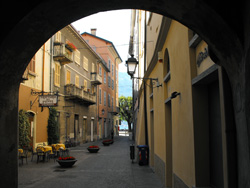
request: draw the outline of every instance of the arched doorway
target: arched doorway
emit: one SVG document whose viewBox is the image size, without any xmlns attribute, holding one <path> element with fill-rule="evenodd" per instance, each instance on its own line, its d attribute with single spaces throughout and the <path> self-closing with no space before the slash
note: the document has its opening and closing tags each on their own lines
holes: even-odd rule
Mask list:
<svg viewBox="0 0 250 188">
<path fill-rule="evenodd" d="M 179 21 L 192 29 L 202 37 L 209 45 L 215 55 L 212 55 L 216 62 L 224 66 L 229 76 L 233 91 L 236 118 L 236 122 L 239 126 L 238 131 L 238 139 L 239 177 L 240 187 L 244 187 L 248 186 L 250 181 L 248 169 L 249 165 L 249 146 L 248 119 L 247 114 L 250 110 L 246 105 L 250 99 L 246 99 L 248 94 L 246 87 L 248 83 L 245 68 L 249 68 L 244 64 L 250 56 L 243 54 L 242 45 L 236 29 L 231 25 L 229 20 L 224 20 L 225 12 L 220 15 L 218 11 L 218 4 L 211 3 L 207 4 L 205 0 L 203 1 L 190 0 L 186 1 L 177 1 L 173 0 L 165 1 L 158 0 L 154 1 L 148 0 L 128 1 L 122 0 L 118 3 L 114 0 L 108 3 L 100 0 L 90 3 L 86 1 L 77 0 L 70 4 L 69 1 L 37 2 L 29 6 L 23 14 L 15 20 L 11 28 L 6 29 L 7 33 L 0 44 L 0 63 L 1 61 L 0 80 L 1 89 L 0 108 L 1 112 L 0 121 L 3 122 L 1 128 L 0 142 L 9 144 L 1 145 L 2 152 L 7 154 L 2 157 L 1 169 L 7 169 L 0 173 L 4 180 L 1 184 L 2 186 L 17 187 L 16 146 L 17 140 L 16 136 L 17 130 L 17 117 L 13 117 L 13 114 L 17 114 L 18 87 L 23 73 L 30 59 L 40 46 L 51 36 L 57 31 L 68 24 L 78 19 L 100 11 L 127 8 L 138 8 L 158 13 L 170 17 Z"/>
<path fill-rule="evenodd" d="M 30 127 L 30 131 L 31 145 L 34 151 L 36 140 L 36 114 L 32 111 L 27 111 L 29 119 Z"/>
</svg>

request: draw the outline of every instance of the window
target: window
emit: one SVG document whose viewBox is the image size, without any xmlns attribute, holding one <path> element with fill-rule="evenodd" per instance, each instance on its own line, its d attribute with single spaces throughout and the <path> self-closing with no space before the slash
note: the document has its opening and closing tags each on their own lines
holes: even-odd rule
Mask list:
<svg viewBox="0 0 250 188">
<path fill-rule="evenodd" d="M 108 67 L 110 71 L 111 66 L 111 62 L 109 58 L 108 63 Z"/>
<path fill-rule="evenodd" d="M 112 78 L 112 90 L 114 90 L 114 80 Z"/>
<path fill-rule="evenodd" d="M 59 30 L 55 35 L 55 42 L 61 42 L 61 32 Z"/>
<path fill-rule="evenodd" d="M 83 57 L 83 67 L 87 72 L 88 70 L 88 60 L 84 55 Z"/>
<path fill-rule="evenodd" d="M 80 51 L 79 51 L 76 49 L 74 53 L 75 57 L 75 61 L 79 66 L 80 64 Z"/>
<path fill-rule="evenodd" d="M 112 63 L 112 76 L 114 76 L 114 65 Z"/>
<path fill-rule="evenodd" d="M 79 87 L 79 76 L 77 74 L 75 77 L 75 86 Z"/>
<path fill-rule="evenodd" d="M 35 55 L 34 55 L 29 64 L 27 67 L 28 70 L 34 73 L 35 73 Z"/>
<path fill-rule="evenodd" d="M 84 91 L 87 91 L 87 80 L 84 80 Z"/>
<path fill-rule="evenodd" d="M 102 94 L 101 89 L 99 89 L 99 104 L 101 104 L 101 102 Z"/>
<path fill-rule="evenodd" d="M 104 70 L 104 82 L 106 85 L 106 72 Z"/>
<path fill-rule="evenodd" d="M 66 84 L 70 84 L 71 82 L 71 73 L 68 69 L 66 72 Z"/>
<path fill-rule="evenodd" d="M 113 105 L 114 99 L 112 96 L 112 103 L 111 104 L 113 109 Z"/>
<path fill-rule="evenodd" d="M 59 63 L 55 63 L 55 67 L 54 82 L 55 86 L 58 86 L 59 88 L 60 84 L 60 64 Z"/>
<path fill-rule="evenodd" d="M 102 76 L 102 68 L 103 67 L 99 66 L 99 75 Z"/>
<path fill-rule="evenodd" d="M 92 70 L 90 71 L 95 72 L 95 65 L 96 64 L 92 63 Z"/>
<path fill-rule="evenodd" d="M 104 90 L 104 106 L 106 106 L 106 92 Z"/>
<path fill-rule="evenodd" d="M 108 94 L 108 107 L 110 107 L 110 94 Z"/>
<path fill-rule="evenodd" d="M 109 75 L 108 78 L 108 87 L 111 87 L 111 80 Z"/>
</svg>

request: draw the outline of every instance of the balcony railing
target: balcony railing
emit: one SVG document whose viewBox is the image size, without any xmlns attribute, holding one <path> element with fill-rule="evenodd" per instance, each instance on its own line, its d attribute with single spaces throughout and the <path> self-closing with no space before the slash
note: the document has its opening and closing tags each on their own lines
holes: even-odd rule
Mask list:
<svg viewBox="0 0 250 188">
<path fill-rule="evenodd" d="M 98 74 L 96 72 L 92 72 L 91 75 L 91 84 L 94 85 L 98 85 L 102 84 L 102 77 Z"/>
<path fill-rule="evenodd" d="M 96 103 L 96 97 L 95 93 L 90 93 L 90 91 L 86 91 L 83 89 L 79 88 L 73 84 L 69 84 L 65 85 L 65 99 L 71 100 L 77 102 L 81 104 L 91 105 Z"/>
<path fill-rule="evenodd" d="M 119 107 L 117 107 L 111 106 L 111 110 L 110 113 L 116 115 L 119 113 Z"/>
<path fill-rule="evenodd" d="M 59 61 L 62 65 L 66 64 L 71 63 L 73 62 L 72 57 L 72 52 L 66 48 L 65 49 L 65 44 L 59 43 L 55 43 L 54 45 L 54 49 L 53 58 L 55 61 Z"/>
</svg>

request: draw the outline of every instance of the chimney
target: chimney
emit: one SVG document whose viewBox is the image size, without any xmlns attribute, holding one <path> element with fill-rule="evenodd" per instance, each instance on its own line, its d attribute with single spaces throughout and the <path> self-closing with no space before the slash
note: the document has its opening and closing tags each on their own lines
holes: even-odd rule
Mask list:
<svg viewBox="0 0 250 188">
<path fill-rule="evenodd" d="M 96 36 L 96 31 L 97 29 L 96 28 L 92 28 L 91 30 L 91 34 L 95 36 Z"/>
</svg>

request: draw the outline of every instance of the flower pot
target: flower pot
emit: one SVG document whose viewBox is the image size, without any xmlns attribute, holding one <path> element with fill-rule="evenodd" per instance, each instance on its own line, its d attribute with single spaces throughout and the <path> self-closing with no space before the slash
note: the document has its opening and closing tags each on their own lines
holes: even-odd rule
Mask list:
<svg viewBox="0 0 250 188">
<path fill-rule="evenodd" d="M 76 163 L 74 162 L 78 161 L 76 159 L 72 160 L 57 160 L 59 159 L 55 160 L 58 162 L 61 167 L 66 167 L 64 168 L 71 167 Z"/>
<path fill-rule="evenodd" d="M 109 146 L 110 144 L 110 142 L 103 142 L 104 147 L 105 146 Z"/>
<path fill-rule="evenodd" d="M 105 140 L 102 142 L 104 146 L 110 146 L 108 145 L 113 144 L 113 140 Z"/>
<path fill-rule="evenodd" d="M 100 148 L 87 148 L 90 153 L 97 153 L 98 152 Z"/>
</svg>

